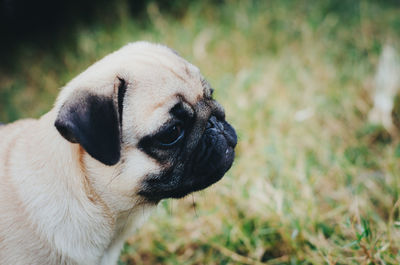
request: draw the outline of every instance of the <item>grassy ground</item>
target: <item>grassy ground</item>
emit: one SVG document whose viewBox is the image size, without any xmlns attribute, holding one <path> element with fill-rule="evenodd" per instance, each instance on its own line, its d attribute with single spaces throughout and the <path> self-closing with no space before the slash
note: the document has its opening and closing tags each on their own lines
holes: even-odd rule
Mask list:
<svg viewBox="0 0 400 265">
<path fill-rule="evenodd" d="M 390 138 L 378 128 L 368 124 L 366 116 L 371 107 L 370 95 L 374 71 L 382 45 L 387 40 L 400 49 L 400 7 L 396 2 L 368 1 L 228 1 L 224 3 L 193 3 L 178 17 L 164 14 L 156 4 L 149 4 L 145 10 L 149 16 L 141 22 L 128 16 L 123 5 L 118 10 L 118 20 L 111 24 L 86 27 L 76 33 L 77 44 L 72 48 L 65 44 L 55 52 L 21 47 L 16 67 L 0 74 L 0 120 L 9 121 L 22 117 L 33 116 L 37 117 L 49 109 L 60 87 L 96 60 L 130 41 L 142 39 L 164 43 L 174 48 L 200 68 L 216 90 L 216 98 L 225 106 L 228 116 L 238 131 L 240 140 L 235 164 L 223 180 L 207 190 L 178 201 L 164 200 L 151 219 L 125 246 L 118 264 L 400 264 L 400 138 L 396 136 Z"/>
</svg>

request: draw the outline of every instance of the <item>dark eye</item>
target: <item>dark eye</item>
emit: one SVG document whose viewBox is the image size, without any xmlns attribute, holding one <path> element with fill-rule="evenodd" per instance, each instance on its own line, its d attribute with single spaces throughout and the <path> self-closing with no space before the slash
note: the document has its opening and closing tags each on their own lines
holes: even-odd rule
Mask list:
<svg viewBox="0 0 400 265">
<path fill-rule="evenodd" d="M 173 145 L 177 143 L 183 136 L 184 135 L 184 131 L 181 124 L 177 123 L 167 128 L 159 133 L 156 137 L 156 138 L 160 145 L 168 147 Z"/>
</svg>

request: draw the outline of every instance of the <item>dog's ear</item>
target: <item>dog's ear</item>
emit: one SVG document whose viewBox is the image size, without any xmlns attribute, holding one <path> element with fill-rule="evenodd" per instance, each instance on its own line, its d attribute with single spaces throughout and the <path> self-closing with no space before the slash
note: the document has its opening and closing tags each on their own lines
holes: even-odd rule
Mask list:
<svg viewBox="0 0 400 265">
<path fill-rule="evenodd" d="M 95 159 L 107 165 L 114 165 L 120 160 L 121 140 L 122 104 L 126 87 L 124 87 L 126 84 L 120 80 L 120 84 L 118 87 L 118 95 L 116 101 L 113 96 L 100 95 L 96 95 L 86 91 L 77 92 L 68 99 L 61 107 L 55 122 L 55 126 L 61 135 L 67 140 L 73 143 L 78 143 Z"/>
</svg>

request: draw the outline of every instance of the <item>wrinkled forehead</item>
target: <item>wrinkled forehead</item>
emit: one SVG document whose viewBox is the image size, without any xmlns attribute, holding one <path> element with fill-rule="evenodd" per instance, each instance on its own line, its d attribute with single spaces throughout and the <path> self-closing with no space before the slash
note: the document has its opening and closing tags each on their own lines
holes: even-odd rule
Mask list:
<svg viewBox="0 0 400 265">
<path fill-rule="evenodd" d="M 133 74 L 129 77 L 129 88 L 125 99 L 127 104 L 125 115 L 129 115 L 128 116 L 136 135 L 140 136 L 144 136 L 152 133 L 164 124 L 167 120 L 171 118 L 169 111 L 178 103 L 182 102 L 187 109 L 195 112 L 195 105 L 205 97 L 210 96 L 210 89 L 202 77 L 198 68 L 194 66 L 178 56 L 172 53 L 168 54 L 158 54 L 153 52 L 146 55 L 143 54 L 135 58 L 136 69 L 133 70 Z"/>
</svg>

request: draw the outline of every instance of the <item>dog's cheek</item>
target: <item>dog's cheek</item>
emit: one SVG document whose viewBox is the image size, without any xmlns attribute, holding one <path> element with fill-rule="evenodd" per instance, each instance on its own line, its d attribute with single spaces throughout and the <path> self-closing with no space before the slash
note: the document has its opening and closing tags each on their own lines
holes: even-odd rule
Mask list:
<svg viewBox="0 0 400 265">
<path fill-rule="evenodd" d="M 123 168 L 120 176 L 117 182 L 113 184 L 116 189 L 127 192 L 136 192 L 142 179 L 149 174 L 159 174 L 163 170 L 162 166 L 157 161 L 150 157 L 146 154 L 138 149 L 133 149 L 123 155 Z"/>
</svg>

